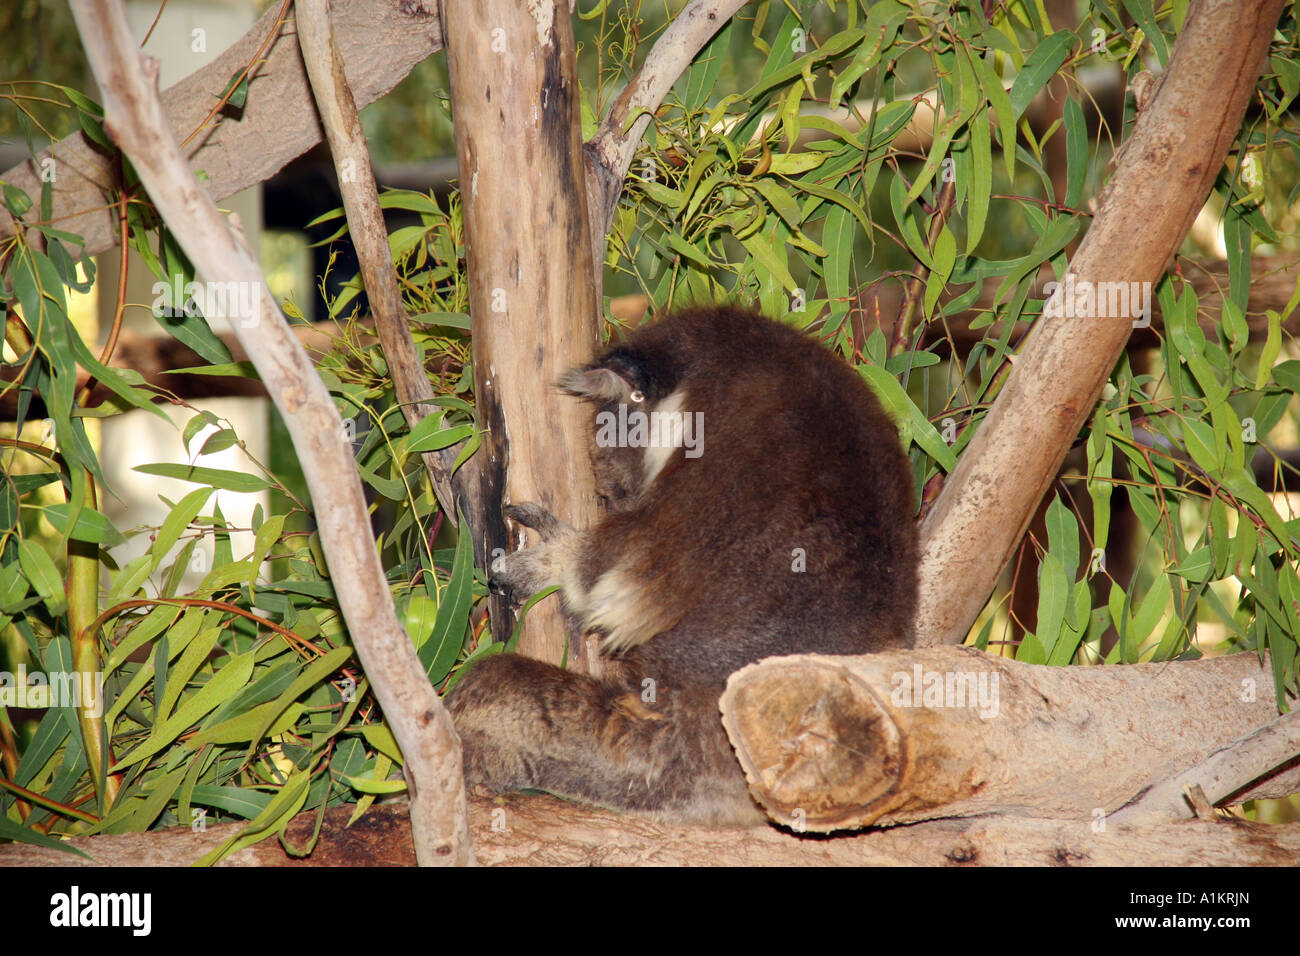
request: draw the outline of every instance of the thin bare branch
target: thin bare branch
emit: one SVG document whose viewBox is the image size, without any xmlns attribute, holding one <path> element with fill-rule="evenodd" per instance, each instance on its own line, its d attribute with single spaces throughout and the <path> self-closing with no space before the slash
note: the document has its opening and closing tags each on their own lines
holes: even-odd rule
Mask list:
<svg viewBox="0 0 1300 956">
<path fill-rule="evenodd" d="M 1112 816 L 1116 822 L 1128 824 L 1187 818 L 1197 815 L 1185 795 L 1187 787 L 1198 786 L 1211 803 L 1217 803 L 1243 790 L 1276 769 L 1300 757 L 1300 712 L 1293 711 L 1223 747 L 1201 762 L 1170 777 L 1148 790 L 1139 800 Z M 1198 720 L 1196 726 L 1207 726 Z"/>
<path fill-rule="evenodd" d="M 424 416 L 442 413 L 432 404 L 434 393 L 414 345 L 398 285 L 366 139 L 331 26 L 330 0 L 299 0 L 295 5 L 298 18 L 298 36 L 311 87 L 335 164 L 350 234 L 357 255 L 380 341 L 408 427 L 413 428 Z M 421 455 L 443 512 L 453 524 L 458 520 L 450 473 L 463 445 L 459 444 L 451 448 Z"/>
<path fill-rule="evenodd" d="M 160 213 L 210 289 L 220 289 L 222 296 L 208 294 L 204 314 L 226 313 L 285 422 L 301 462 L 341 610 L 353 642 L 404 757 L 417 859 L 425 864 L 472 863 L 459 744 L 448 715 L 426 677 L 414 649 L 397 617 L 372 537 L 361 483 L 336 406 L 276 305 L 249 250 L 195 179 L 171 130 L 156 88 L 158 63 L 138 50 L 120 1 L 74 0 L 72 7 L 87 56 L 104 98 L 106 130 L 133 164 Z"/>
</svg>

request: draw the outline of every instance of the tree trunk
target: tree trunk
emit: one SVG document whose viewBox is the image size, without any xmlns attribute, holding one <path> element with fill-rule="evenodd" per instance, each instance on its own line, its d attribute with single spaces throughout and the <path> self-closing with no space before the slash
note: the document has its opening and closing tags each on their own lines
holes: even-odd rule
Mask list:
<svg viewBox="0 0 1300 956">
<path fill-rule="evenodd" d="M 225 313 L 280 412 L 302 466 L 322 544 L 350 637 L 404 757 L 417 856 L 423 865 L 473 863 L 466 823 L 466 804 L 459 743 L 446 710 L 432 688 L 396 612 L 372 536 L 361 482 L 336 405 L 280 312 L 243 237 L 224 218 L 198 184 L 170 130 L 156 87 L 157 62 L 141 55 L 120 3 L 73 0 L 72 8 L 86 53 L 104 98 L 105 129 L 130 160 L 163 219 L 209 288 L 219 287 L 226 296 L 216 311 Z M 212 302 L 204 306 L 205 315 L 213 316 Z"/>
<path fill-rule="evenodd" d="M 589 359 L 598 340 L 596 300 L 584 178 L 574 40 L 567 4 L 546 0 L 521 6 L 515 0 L 447 0 L 443 8 L 458 162 L 464 209 L 475 371 L 475 394 L 480 424 L 487 428 L 480 455 L 486 534 L 483 551 L 491 561 L 507 546 L 501 508 L 504 503 L 539 502 L 559 517 L 581 527 L 595 517 L 596 499 L 585 439 L 591 429 L 588 413 L 577 401 L 558 394 L 554 383 L 567 368 Z M 550 599 L 530 612 L 519 651 L 558 664 L 565 658 L 567 641 L 558 602 Z M 492 602 L 494 633 L 509 636 L 512 618 L 503 599 Z M 569 659 L 580 664 L 583 649 L 577 641 Z"/>
</svg>

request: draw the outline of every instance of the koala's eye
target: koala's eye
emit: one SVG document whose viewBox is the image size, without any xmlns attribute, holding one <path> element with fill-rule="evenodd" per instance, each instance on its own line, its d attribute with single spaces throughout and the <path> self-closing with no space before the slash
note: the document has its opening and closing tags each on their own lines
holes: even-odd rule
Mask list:
<svg viewBox="0 0 1300 956">
<path fill-rule="evenodd" d="M 638 404 L 644 402 L 645 398 L 644 392 L 638 389 L 632 391 L 629 396 L 631 402 Z"/>
</svg>

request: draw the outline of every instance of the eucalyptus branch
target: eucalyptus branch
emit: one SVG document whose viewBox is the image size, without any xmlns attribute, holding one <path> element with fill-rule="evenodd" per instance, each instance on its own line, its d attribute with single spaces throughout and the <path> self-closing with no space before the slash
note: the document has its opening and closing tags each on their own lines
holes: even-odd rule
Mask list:
<svg viewBox="0 0 1300 956">
<path fill-rule="evenodd" d="M 156 89 L 158 62 L 139 53 L 120 1 L 73 0 L 72 7 L 87 56 L 104 98 L 105 129 L 126 155 L 182 248 L 211 287 L 220 284 L 234 331 L 248 353 L 283 418 L 302 465 L 341 610 L 352 641 L 404 757 L 417 859 L 423 864 L 472 863 L 459 744 L 448 715 L 426 677 L 411 642 L 398 619 L 373 540 L 361 482 L 334 402 L 279 310 L 242 236 L 225 220 L 194 177 L 177 142 Z"/>
<path fill-rule="evenodd" d="M 597 265 L 603 260 L 604 241 L 611 224 L 624 181 L 638 146 L 654 114 L 673 85 L 703 47 L 748 0 L 692 0 L 664 30 L 634 78 L 612 104 L 599 130 L 586 144 L 588 205 Z"/>
<path fill-rule="evenodd" d="M 330 0 L 296 0 L 298 37 L 312 90 L 336 169 L 350 235 L 356 250 L 381 345 L 408 428 L 412 428 L 428 414 L 442 414 L 432 403 L 435 396 L 412 339 L 396 276 L 365 135 L 330 22 Z M 422 453 L 422 458 L 443 513 L 454 525 L 458 519 L 451 478 L 452 468 L 464 445 L 460 443 L 450 448 Z"/>
</svg>

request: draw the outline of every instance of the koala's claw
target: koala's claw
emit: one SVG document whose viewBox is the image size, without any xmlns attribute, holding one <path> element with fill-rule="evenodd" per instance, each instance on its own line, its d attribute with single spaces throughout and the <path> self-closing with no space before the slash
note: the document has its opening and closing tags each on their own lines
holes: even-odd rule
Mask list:
<svg viewBox="0 0 1300 956">
<path fill-rule="evenodd" d="M 503 510 L 504 516 L 524 526 L 538 531 L 544 541 L 554 537 L 561 529 L 562 525 L 548 509 L 538 503 L 527 502 L 518 504 L 507 505 Z"/>
</svg>

